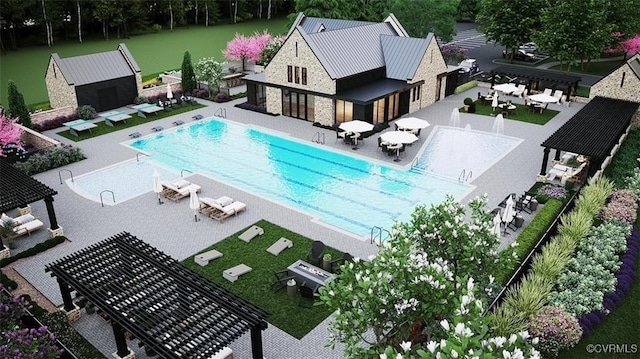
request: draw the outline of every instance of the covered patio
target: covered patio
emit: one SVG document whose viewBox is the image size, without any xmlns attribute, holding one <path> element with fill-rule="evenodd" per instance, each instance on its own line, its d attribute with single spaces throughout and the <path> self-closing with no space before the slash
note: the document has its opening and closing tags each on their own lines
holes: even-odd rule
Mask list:
<svg viewBox="0 0 640 359">
<path fill-rule="evenodd" d="M 117 347 L 114 358 L 126 358 L 133 352 L 127 347 L 125 331 L 137 338 L 149 356 L 158 355 L 163 358 L 210 358 L 248 331 L 251 332 L 252 358 L 263 358 L 262 336 L 261 332 L 267 328 L 267 312 L 186 268 L 179 262 L 127 232 L 123 232 L 46 265 L 46 271 L 56 278 L 62 295 L 64 310 L 68 313 L 78 309 L 72 302 L 71 291 L 75 291 L 89 300 L 107 316 L 111 323 Z"/>
<path fill-rule="evenodd" d="M 568 100 L 575 93 L 582 78 L 578 76 L 571 75 L 561 72 L 521 66 L 511 66 L 503 65 L 492 69 L 490 74 L 491 88 L 497 83 L 513 83 L 526 85 L 528 89 L 536 91 L 542 91 L 547 87 L 560 90 L 564 90 Z"/>
<path fill-rule="evenodd" d="M 548 158 L 551 149 L 556 149 L 554 161 L 559 161 L 561 151 L 569 152 L 588 157 L 589 161 L 588 176 L 595 174 L 600 168 L 604 169 L 624 139 L 629 130 L 631 121 L 639 107 L 639 103 L 600 97 L 595 97 L 568 121 L 550 136 L 540 145 L 544 147 L 544 154 L 539 177 L 545 177 L 547 172 Z"/>
</svg>

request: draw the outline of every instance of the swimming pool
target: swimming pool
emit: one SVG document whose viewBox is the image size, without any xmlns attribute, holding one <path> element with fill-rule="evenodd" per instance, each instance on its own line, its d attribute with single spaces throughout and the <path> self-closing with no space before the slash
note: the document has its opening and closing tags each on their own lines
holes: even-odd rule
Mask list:
<svg viewBox="0 0 640 359">
<path fill-rule="evenodd" d="M 154 166 L 164 169 L 183 169 L 208 176 L 251 193 L 277 202 L 312 215 L 320 221 L 361 237 L 368 237 L 372 227 L 377 226 L 389 229 L 395 220 L 408 220 L 415 205 L 437 203 L 448 193 L 459 199 L 474 187 L 458 182 L 457 178 L 450 178 L 423 170 L 432 168 L 425 166 L 421 169 L 404 169 L 327 149 L 317 145 L 302 142 L 231 122 L 213 119 L 125 143 L 137 150 L 149 154 L 151 158 L 142 160 L 147 168 L 147 174 L 138 173 L 127 179 L 122 176 L 129 171 L 98 172 L 87 175 L 98 189 L 104 177 L 117 176 L 121 182 L 141 182 L 144 189 L 139 194 L 151 191 L 151 173 Z M 179 176 L 178 170 L 161 173 L 161 179 L 172 179 Z M 429 143 L 422 156 L 438 152 L 438 148 L 431 148 Z M 86 182 L 76 181 L 78 187 Z M 121 166 L 134 166 L 131 162 Z"/>
</svg>

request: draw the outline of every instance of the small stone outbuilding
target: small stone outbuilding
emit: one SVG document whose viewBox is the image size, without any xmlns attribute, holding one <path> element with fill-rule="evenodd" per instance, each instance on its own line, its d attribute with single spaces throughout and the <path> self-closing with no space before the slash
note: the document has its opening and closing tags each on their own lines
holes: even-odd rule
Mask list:
<svg viewBox="0 0 640 359">
<path fill-rule="evenodd" d="M 68 106 L 76 107 L 84 105 L 90 105 L 98 111 L 105 111 L 131 104 L 138 95 L 142 89 L 141 71 L 125 44 L 119 44 L 116 50 L 99 53 L 62 58 L 56 53 L 51 54 L 45 77 L 49 99 L 53 109 Z"/>
</svg>

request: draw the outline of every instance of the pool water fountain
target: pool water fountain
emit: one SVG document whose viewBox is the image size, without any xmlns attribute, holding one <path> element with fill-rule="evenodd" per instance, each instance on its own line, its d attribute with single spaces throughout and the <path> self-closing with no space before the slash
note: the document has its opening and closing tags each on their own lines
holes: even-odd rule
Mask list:
<svg viewBox="0 0 640 359">
<path fill-rule="evenodd" d="M 492 132 L 498 134 L 503 134 L 504 132 L 504 118 L 502 114 L 498 114 L 494 120 L 494 122 L 492 128 Z"/>
<path fill-rule="evenodd" d="M 450 124 L 448 124 L 452 127 L 459 127 L 460 125 L 460 114 L 458 108 L 454 108 L 451 115 L 450 120 Z"/>
</svg>

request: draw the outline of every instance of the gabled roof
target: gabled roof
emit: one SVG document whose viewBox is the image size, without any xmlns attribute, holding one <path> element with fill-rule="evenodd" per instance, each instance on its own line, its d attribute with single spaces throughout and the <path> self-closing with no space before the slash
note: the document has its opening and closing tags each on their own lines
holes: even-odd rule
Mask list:
<svg viewBox="0 0 640 359">
<path fill-rule="evenodd" d="M 640 105 L 639 103 L 602 97 L 597 96 L 586 105 L 561 127 L 542 143 L 542 146 L 580 154 L 600 160 L 605 158 L 627 128 Z"/>
<path fill-rule="evenodd" d="M 342 78 L 385 66 L 380 39 L 381 35 L 399 36 L 388 23 L 375 23 L 373 24 L 311 34 L 306 34 L 303 28 L 299 27 L 300 32 L 308 43 L 332 79 Z"/>
<path fill-rule="evenodd" d="M 68 84 L 77 86 L 134 75 L 141 71 L 125 44 L 120 44 L 116 50 L 112 51 L 98 53 L 65 58 L 61 58 L 57 53 L 53 53 L 51 57 L 59 67 L 64 77 Z"/>
<path fill-rule="evenodd" d="M 636 54 L 636 55 L 627 61 L 627 64 L 638 79 L 640 79 L 640 54 Z"/>
<path fill-rule="evenodd" d="M 383 54 L 386 65 L 386 74 L 387 78 L 405 81 L 413 78 L 428 46 L 433 37 L 432 32 L 425 39 L 419 38 L 402 37 L 394 36 L 382 36 L 380 37 Z"/>
</svg>

